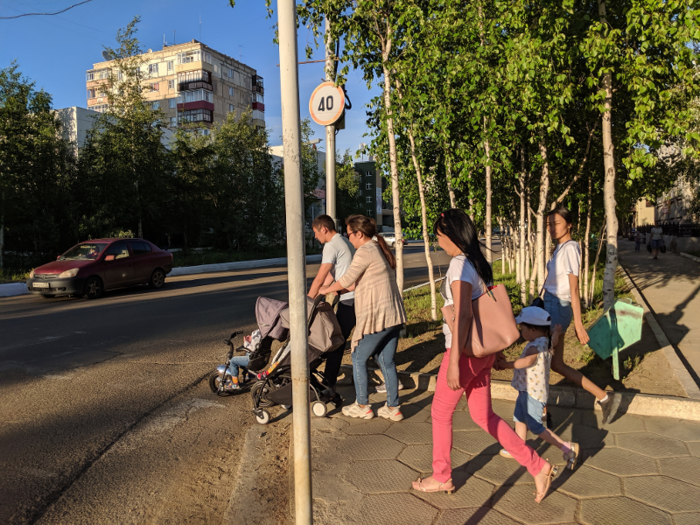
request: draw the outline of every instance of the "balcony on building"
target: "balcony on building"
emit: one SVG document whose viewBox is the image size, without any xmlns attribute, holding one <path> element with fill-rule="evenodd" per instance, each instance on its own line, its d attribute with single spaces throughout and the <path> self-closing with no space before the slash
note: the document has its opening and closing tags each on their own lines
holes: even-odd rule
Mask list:
<svg viewBox="0 0 700 525">
<path fill-rule="evenodd" d="M 177 79 L 178 91 L 184 92 L 185 91 L 190 91 L 200 89 L 205 89 L 209 91 L 213 91 L 211 72 L 204 70 L 196 70 L 192 71 L 182 72 L 177 74 Z"/>
<path fill-rule="evenodd" d="M 253 75 L 252 80 L 252 90 L 254 93 L 258 93 L 262 95 L 264 95 L 264 85 L 263 78 L 257 75 Z"/>
</svg>

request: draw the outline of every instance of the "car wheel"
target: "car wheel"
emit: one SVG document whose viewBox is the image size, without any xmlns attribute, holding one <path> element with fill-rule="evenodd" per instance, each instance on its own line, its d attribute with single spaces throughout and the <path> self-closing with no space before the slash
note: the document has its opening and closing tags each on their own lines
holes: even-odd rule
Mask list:
<svg viewBox="0 0 700 525">
<path fill-rule="evenodd" d="M 165 273 L 162 269 L 157 269 L 153 271 L 153 272 L 149 281 L 149 287 L 155 289 L 159 289 L 163 287 L 165 282 Z"/>
<path fill-rule="evenodd" d="M 47 299 L 51 299 L 55 297 L 55 295 L 47 294 L 46 295 L 42 295 L 43 298 Z"/>
<path fill-rule="evenodd" d="M 84 295 L 89 299 L 96 299 L 100 298 L 104 294 L 104 289 L 103 284 L 100 278 L 93 276 L 88 279 L 85 283 L 84 288 Z"/>
</svg>

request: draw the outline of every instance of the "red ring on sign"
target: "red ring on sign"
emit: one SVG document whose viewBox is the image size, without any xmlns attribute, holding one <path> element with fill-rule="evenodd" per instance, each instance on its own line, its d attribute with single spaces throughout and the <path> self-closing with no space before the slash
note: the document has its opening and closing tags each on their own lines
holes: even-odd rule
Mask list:
<svg viewBox="0 0 700 525">
<path fill-rule="evenodd" d="M 343 89 L 335 86 L 334 82 L 328 81 L 317 86 L 310 97 L 309 104 L 309 110 L 311 118 L 318 124 L 324 126 L 331 125 L 339 119 L 344 109 L 345 101 Z M 315 115 L 312 103 L 318 91 L 323 88 L 329 86 L 334 87 L 338 92 L 341 98 L 341 103 L 338 111 L 331 119 L 320 121 Z"/>
</svg>

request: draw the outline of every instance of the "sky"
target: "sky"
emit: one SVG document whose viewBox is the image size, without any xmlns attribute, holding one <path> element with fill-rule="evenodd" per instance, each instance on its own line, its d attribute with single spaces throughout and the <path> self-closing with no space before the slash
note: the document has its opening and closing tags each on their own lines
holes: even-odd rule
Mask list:
<svg viewBox="0 0 700 525">
<path fill-rule="evenodd" d="M 279 50 L 273 42 L 276 14 L 268 19 L 264 0 L 237 0 L 235 8 L 231 8 L 227 0 L 202 0 L 198 2 L 179 0 L 93 0 L 61 14 L 52 16 L 31 16 L 9 20 L 0 20 L 0 68 L 8 67 L 15 59 L 23 75 L 52 95 L 54 108 L 75 106 L 86 107 L 85 71 L 101 60 L 103 46 L 114 47 L 117 30 L 124 27 L 137 15 L 141 16 L 137 37 L 144 49 L 162 49 L 164 37 L 168 44 L 181 43 L 195 39 L 252 67 L 265 79 L 265 114 L 271 145 L 281 144 L 281 120 Z M 348 149 L 354 154 L 362 142 L 369 142 L 366 133 L 366 104 L 381 91 L 375 86 L 369 91 L 360 71 L 351 71 L 348 77 L 347 90 L 354 109 L 346 111 L 346 129 L 339 132 L 336 138 L 338 152 Z M 1 0 L 0 17 L 33 12 L 54 12 L 75 4 L 80 0 Z M 299 65 L 301 118 L 309 117 L 308 102 L 313 89 L 324 79 L 324 63 Z M 313 42 L 311 33 L 303 27 L 298 30 L 299 61 L 306 61 L 304 49 L 308 42 Z M 325 129 L 312 122 L 315 138 L 323 139 L 318 148 L 325 151 Z M 324 59 L 324 49 L 317 49 L 312 59 Z"/>
</svg>

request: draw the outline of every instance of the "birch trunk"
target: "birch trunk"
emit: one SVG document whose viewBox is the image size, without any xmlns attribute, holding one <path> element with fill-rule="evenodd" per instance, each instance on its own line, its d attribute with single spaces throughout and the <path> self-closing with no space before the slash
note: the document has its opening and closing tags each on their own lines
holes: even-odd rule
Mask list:
<svg viewBox="0 0 700 525">
<path fill-rule="evenodd" d="M 521 150 L 521 170 L 519 178 L 520 213 L 519 236 L 519 253 L 520 265 L 519 274 L 521 290 L 521 298 L 522 304 L 529 305 L 529 300 L 527 288 L 526 249 L 526 201 L 525 174 L 524 155 Z"/>
<path fill-rule="evenodd" d="M 395 236 L 397 241 L 395 245 L 396 267 L 396 280 L 399 291 L 403 294 L 404 274 L 404 270 L 403 251 L 399 187 L 397 163 L 397 155 L 392 112 L 391 97 L 391 75 L 387 66 L 392 44 L 391 30 L 387 25 L 387 35 L 386 39 L 383 43 L 382 49 L 384 84 L 384 100 L 386 115 L 387 134 L 389 145 L 389 154 L 390 170 L 392 190 L 392 202 L 394 221 Z"/>
<path fill-rule="evenodd" d="M 487 261 L 492 265 L 493 261 L 492 244 L 492 209 L 491 180 L 492 172 L 490 162 L 490 148 L 488 140 L 484 140 L 484 147 L 486 155 L 485 178 L 485 191 L 486 195 L 485 204 L 485 213 L 484 226 L 485 234 L 486 256 Z M 483 120 L 484 128 L 484 132 L 486 132 L 486 120 L 485 116 Z"/>
<path fill-rule="evenodd" d="M 537 233 L 536 244 L 537 285 L 539 290 L 543 286 L 545 278 L 545 264 L 544 241 L 545 239 L 544 214 L 546 208 L 549 186 L 549 167 L 547 153 L 547 149 L 544 143 L 540 141 L 539 149 L 543 162 L 540 184 L 539 199 L 539 203 L 536 216 Z"/>
<path fill-rule="evenodd" d="M 603 226 L 599 237 L 598 246 L 596 256 L 594 261 L 589 294 L 588 302 L 592 307 L 594 296 L 595 290 L 596 272 L 598 264 L 600 254 L 602 249 L 603 241 L 603 237 L 605 234 L 607 228 L 607 224 L 604 218 Z"/>
<path fill-rule="evenodd" d="M 454 190 L 452 185 L 451 164 L 451 159 L 450 155 L 446 152 L 445 154 L 446 168 L 446 172 L 447 186 L 449 195 L 450 203 L 451 208 L 457 208 L 456 203 L 456 199 Z"/>
<path fill-rule="evenodd" d="M 615 184 L 614 148 L 611 127 L 612 91 L 612 75 L 610 70 L 603 75 L 603 88 L 605 92 L 604 112 L 602 118 L 602 128 L 605 172 L 604 187 L 604 206 L 606 217 L 607 242 L 606 251 L 606 263 L 603 281 L 603 288 L 604 310 L 609 309 L 613 304 L 615 299 L 614 294 L 615 274 L 617 266 L 617 244 L 618 220 L 616 215 Z M 601 24 L 607 25 L 605 0 L 598 1 Z"/>
<path fill-rule="evenodd" d="M 589 308 L 588 293 L 590 269 L 589 267 L 590 261 L 590 234 L 592 214 L 592 174 L 589 172 L 588 187 L 588 192 L 587 211 L 585 235 L 583 255 L 584 274 L 583 279 L 583 293 L 584 307 Z"/>
<path fill-rule="evenodd" d="M 431 309 L 431 317 L 433 321 L 437 320 L 436 286 L 430 249 L 430 243 L 428 231 L 427 211 L 424 187 L 422 179 L 422 173 L 417 158 L 416 153 L 415 142 L 412 130 L 408 129 L 408 133 L 411 149 L 411 155 L 417 178 L 421 207 L 422 229 L 424 244 L 425 256 L 428 269 L 430 287 Z"/>
</svg>

